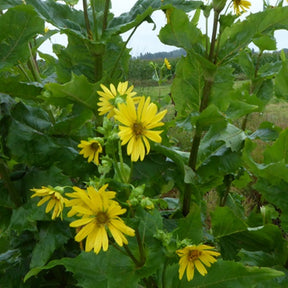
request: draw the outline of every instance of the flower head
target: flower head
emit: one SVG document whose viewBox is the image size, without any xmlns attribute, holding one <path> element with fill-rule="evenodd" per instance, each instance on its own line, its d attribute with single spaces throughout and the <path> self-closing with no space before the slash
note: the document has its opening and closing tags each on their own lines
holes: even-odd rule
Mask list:
<svg viewBox="0 0 288 288">
<path fill-rule="evenodd" d="M 87 187 L 87 191 L 78 187 L 73 187 L 74 192 L 72 193 L 66 193 L 66 196 L 73 199 L 68 200 L 66 204 L 67 207 L 71 207 L 71 209 L 66 216 L 70 217 L 74 216 L 76 213 L 78 216 L 82 216 L 82 214 L 73 209 L 74 206 L 78 206 L 82 204 L 83 204 L 85 208 L 85 202 L 87 199 L 87 193 L 88 193 L 88 197 L 90 197 L 89 195 L 92 195 L 97 192 L 101 197 L 103 199 L 111 200 L 115 198 L 116 194 L 116 192 L 112 191 L 105 191 L 108 186 L 108 184 L 107 184 L 103 186 L 98 191 L 93 187 L 91 186 Z"/>
<path fill-rule="evenodd" d="M 220 253 L 210 250 L 215 248 L 207 245 L 197 245 L 186 246 L 185 248 L 177 250 L 176 253 L 180 256 L 179 265 L 179 279 L 182 279 L 186 269 L 187 281 L 193 280 L 195 267 L 202 276 L 205 276 L 207 273 L 205 266 L 210 267 L 213 262 L 214 264 L 217 260 L 212 256 L 219 256 Z"/>
<path fill-rule="evenodd" d="M 98 190 L 92 187 L 87 187 L 87 192 L 83 193 L 82 189 L 79 190 L 74 188 L 79 195 L 72 200 L 72 209 L 81 216 L 81 219 L 73 221 L 69 226 L 82 229 L 75 235 L 75 241 L 80 242 L 86 238 L 85 251 L 89 252 L 93 249 L 96 254 L 100 253 L 101 247 L 105 251 L 107 251 L 109 242 L 108 239 L 108 232 L 110 232 L 115 241 L 119 246 L 123 246 L 123 244 L 129 244 L 125 236 L 125 235 L 134 236 L 135 232 L 132 228 L 128 227 L 119 216 L 125 213 L 127 209 L 123 209 L 116 201 L 112 200 L 115 196 L 115 192 L 111 191 L 106 192 L 107 185 L 104 185 Z"/>
<path fill-rule="evenodd" d="M 107 113 L 107 118 L 112 118 L 114 115 L 114 108 L 117 108 L 117 104 L 125 101 L 127 97 L 132 97 L 136 95 L 136 92 L 133 92 L 134 87 L 133 85 L 128 88 L 128 81 L 124 82 L 119 82 L 118 86 L 117 87 L 117 91 L 113 84 L 110 84 L 110 90 L 105 86 L 101 83 L 100 85 L 103 91 L 97 91 L 100 97 L 100 101 L 97 105 L 101 107 L 97 110 L 99 111 L 99 115 L 103 115 Z"/>
<path fill-rule="evenodd" d="M 249 9 L 251 5 L 251 3 L 249 1 L 245 0 L 233 0 L 233 4 L 234 10 L 236 14 L 236 15 L 240 15 L 241 13 L 240 9 L 244 12 L 246 12 L 246 9 Z"/>
<path fill-rule="evenodd" d="M 131 156 L 131 161 L 136 161 L 140 158 L 141 162 L 144 159 L 145 153 L 148 154 L 150 150 L 150 144 L 148 139 L 157 143 L 161 143 L 162 139 L 160 135 L 163 131 L 159 131 L 151 130 L 157 127 L 164 125 L 164 123 L 160 122 L 167 112 L 167 110 L 164 110 L 158 113 L 157 112 L 157 107 L 154 103 L 150 103 L 150 97 L 146 98 L 142 96 L 139 103 L 136 108 L 135 104 L 131 98 L 127 98 L 127 103 L 122 103 L 118 105 L 118 109 L 115 109 L 115 119 L 119 121 L 122 125 L 119 126 L 120 131 L 118 134 L 121 140 L 121 145 L 128 143 L 127 148 L 127 154 Z"/>
<path fill-rule="evenodd" d="M 165 59 L 164 57 L 164 62 L 167 69 L 170 70 L 171 70 L 171 65 L 166 57 Z"/>
<path fill-rule="evenodd" d="M 60 216 L 62 220 L 62 213 L 66 199 L 62 196 L 60 192 L 56 191 L 56 189 L 55 188 L 42 186 L 41 189 L 31 189 L 31 191 L 35 192 L 31 197 L 31 198 L 38 197 L 42 197 L 42 199 L 38 202 L 37 206 L 42 206 L 45 202 L 49 201 L 46 207 L 46 208 L 45 212 L 48 213 L 54 208 L 52 215 L 52 220 Z"/>
<path fill-rule="evenodd" d="M 80 148 L 82 148 L 82 150 L 78 153 L 83 154 L 84 158 L 88 158 L 88 162 L 94 161 L 93 162 L 98 165 L 99 165 L 99 153 L 102 153 L 102 147 L 99 141 L 93 139 L 88 141 L 82 140 L 81 139 L 81 143 L 77 146 Z"/>
</svg>

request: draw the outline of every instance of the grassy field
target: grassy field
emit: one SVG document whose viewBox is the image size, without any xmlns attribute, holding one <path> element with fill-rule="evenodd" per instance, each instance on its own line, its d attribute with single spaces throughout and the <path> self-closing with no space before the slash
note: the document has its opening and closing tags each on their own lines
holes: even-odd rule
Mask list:
<svg viewBox="0 0 288 288">
<path fill-rule="evenodd" d="M 288 102 L 280 101 L 276 100 L 267 105 L 266 110 L 262 113 L 253 113 L 249 115 L 247 125 L 247 130 L 252 132 L 256 130 L 262 122 L 266 121 L 271 122 L 280 127 L 284 129 L 288 127 Z M 166 120 L 171 120 L 174 116 L 174 107 L 171 103 L 171 99 L 169 95 L 170 91 L 170 85 L 166 85 L 158 86 L 135 86 L 135 90 L 139 96 L 140 95 L 150 96 L 152 100 L 168 110 L 168 116 L 166 116 Z M 192 136 L 192 132 L 182 130 L 178 127 L 171 127 L 169 130 L 169 135 L 174 145 L 179 146 L 182 150 L 186 151 L 190 150 Z M 259 149 L 264 149 L 266 144 L 260 142 Z M 235 125 L 241 127 L 241 118 Z M 256 151 L 256 154 L 263 154 L 259 151 Z"/>
</svg>

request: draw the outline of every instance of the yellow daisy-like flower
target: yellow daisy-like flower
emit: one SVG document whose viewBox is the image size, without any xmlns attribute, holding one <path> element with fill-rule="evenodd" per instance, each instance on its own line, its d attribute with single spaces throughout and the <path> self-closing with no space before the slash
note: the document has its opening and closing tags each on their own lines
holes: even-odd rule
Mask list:
<svg viewBox="0 0 288 288">
<path fill-rule="evenodd" d="M 233 0 L 233 4 L 234 10 L 236 14 L 236 15 L 240 15 L 241 13 L 240 9 L 244 12 L 248 11 L 245 9 L 249 9 L 251 5 L 251 3 L 249 1 L 245 0 Z"/>
<path fill-rule="evenodd" d="M 99 111 L 99 115 L 103 115 L 107 113 L 108 113 L 107 116 L 109 119 L 113 117 L 115 113 L 114 112 L 114 108 L 117 108 L 117 104 L 121 103 L 125 101 L 127 97 L 132 97 L 136 95 L 137 93 L 133 91 L 134 87 L 133 85 L 128 88 L 128 81 L 124 82 L 119 82 L 118 86 L 117 87 L 117 91 L 113 84 L 110 84 L 110 90 L 105 86 L 101 83 L 100 85 L 103 91 L 97 91 L 100 97 L 100 101 L 97 105 L 101 107 L 97 110 Z"/>
<path fill-rule="evenodd" d="M 81 140 L 81 143 L 77 146 L 80 148 L 82 148 L 82 150 L 78 153 L 83 154 L 84 159 L 85 158 L 88 158 L 88 162 L 94 161 L 93 162 L 98 165 L 99 165 L 99 153 L 102 153 L 102 147 L 99 141 L 95 140 L 91 139 L 93 140 L 85 141 L 86 140 Z"/>
<path fill-rule="evenodd" d="M 79 193 L 79 197 L 74 197 L 72 209 L 82 217 L 81 219 L 73 221 L 69 226 L 76 228 L 81 228 L 75 237 L 75 241 L 80 242 L 86 238 L 85 252 L 89 252 L 93 249 L 96 254 L 100 253 L 101 247 L 105 251 L 107 251 L 109 246 L 108 231 L 110 232 L 115 241 L 119 246 L 123 246 L 123 244 L 129 244 L 125 235 L 134 236 L 135 232 L 132 228 L 128 227 L 119 216 L 125 213 L 126 209 L 121 208 L 117 201 L 111 200 L 115 195 L 113 191 L 105 191 L 107 185 L 105 185 L 98 190 L 92 187 L 88 187 L 87 193 L 81 193 L 84 191 L 75 190 Z"/>
<path fill-rule="evenodd" d="M 31 198 L 38 197 L 42 197 L 42 199 L 38 202 L 37 206 L 40 206 L 49 201 L 46 207 L 45 212 L 48 213 L 54 208 L 52 215 L 52 220 L 60 216 L 62 220 L 62 213 L 66 199 L 57 191 L 54 189 L 55 188 L 42 186 L 41 189 L 29 189 L 34 192 L 35 192 L 31 197 Z"/>
<path fill-rule="evenodd" d="M 171 65 L 166 57 L 164 60 L 165 65 L 168 70 L 171 70 Z"/>
<path fill-rule="evenodd" d="M 213 257 L 217 257 L 221 254 L 215 251 L 211 251 L 214 247 L 206 245 L 196 245 L 186 246 L 185 248 L 177 250 L 176 252 L 180 257 L 179 266 L 179 279 L 182 280 L 185 270 L 186 270 L 187 281 L 193 280 L 195 267 L 202 276 L 205 276 L 207 273 L 205 266 L 210 267 L 213 262 L 214 264 L 217 260 Z"/>
<path fill-rule="evenodd" d="M 121 140 L 121 145 L 124 145 L 128 143 L 127 148 L 127 154 L 131 156 L 131 161 L 136 161 L 140 158 L 141 162 L 144 159 L 145 153 L 148 154 L 150 150 L 150 144 L 148 139 L 157 143 L 161 143 L 162 139 L 160 135 L 163 131 L 154 131 L 151 129 L 164 125 L 164 123 L 160 122 L 167 112 L 167 110 L 164 110 L 158 113 L 157 112 L 157 107 L 154 103 L 150 103 L 150 97 L 146 98 L 142 96 L 138 105 L 137 106 L 137 110 L 135 104 L 131 98 L 127 98 L 127 103 L 122 103 L 118 105 L 118 109 L 115 109 L 115 119 L 119 121 L 124 126 L 120 125 L 119 128 L 120 132 L 118 134 Z"/>
<path fill-rule="evenodd" d="M 76 212 L 73 208 L 73 206 L 79 206 L 79 204 L 83 203 L 85 208 L 85 201 L 87 198 L 87 193 L 88 193 L 88 197 L 90 197 L 89 195 L 92 195 L 97 192 L 100 194 L 103 199 L 107 198 L 109 200 L 114 199 L 116 195 L 116 192 L 112 191 L 105 191 L 108 186 L 108 184 L 107 184 L 103 186 L 98 191 L 93 187 L 91 186 L 87 187 L 87 191 L 78 187 L 73 187 L 74 192 L 72 193 L 66 193 L 66 197 L 67 196 L 71 198 L 66 204 L 67 207 L 72 207 L 70 211 L 68 212 L 67 216 L 70 217 L 75 216 L 73 215 L 78 214 L 79 217 L 83 214 Z"/>
</svg>

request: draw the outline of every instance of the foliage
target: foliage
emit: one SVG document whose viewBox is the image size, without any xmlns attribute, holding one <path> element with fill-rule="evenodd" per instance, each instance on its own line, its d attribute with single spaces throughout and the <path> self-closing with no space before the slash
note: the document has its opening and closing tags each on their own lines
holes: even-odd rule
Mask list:
<svg viewBox="0 0 288 288">
<path fill-rule="evenodd" d="M 284 51 L 269 60 L 270 55 L 264 51 L 276 51 L 275 30 L 288 29 L 287 9 L 281 0 L 273 9 L 266 5 L 263 11 L 239 19 L 231 9 L 229 2 L 215 0 L 208 4 L 200 1 L 158 0 L 139 0 L 130 11 L 117 17 L 111 14 L 108 0 L 84 0 L 84 11 L 73 8 L 77 1 L 8 0 L 0 2 L 0 214 L 0 287 L 16 288 L 45 287 L 170 287 L 284 287 L 288 286 L 287 269 L 288 258 L 287 239 L 288 227 L 287 128 L 279 127 L 270 122 L 263 122 L 253 130 L 247 129 L 250 117 L 255 112 L 263 112 L 272 99 L 287 102 L 287 60 Z M 160 9 L 166 14 L 167 24 L 161 29 L 159 37 L 162 42 L 185 50 L 185 55 L 171 63 L 174 77 L 168 106 L 146 102 L 132 93 L 133 87 L 126 85 L 126 80 L 135 75 L 152 78 L 153 66 L 150 71 L 144 61 L 129 62 L 130 54 L 120 35 L 126 32 L 132 33 L 145 21 L 152 22 L 151 14 Z M 213 246 L 222 255 L 205 263 L 199 254 L 191 254 L 186 260 L 195 273 L 192 280 L 179 279 L 179 267 L 183 264 L 177 255 L 176 250 L 202 244 Z M 173 146 L 168 130 L 177 126 L 192 135 L 190 152 L 182 151 Z M 52 45 L 56 57 L 39 52 L 38 48 L 55 33 L 64 33 L 68 39 L 68 46 Z M 107 234 L 109 238 L 109 251 L 89 251 L 80 235 L 94 233 L 87 241 L 93 244 L 92 239 L 105 243 Z M 98 109 L 103 97 L 117 110 L 115 119 L 99 116 Z M 200 30 L 198 24 L 200 14 L 214 19 L 212 35 Z M 58 201 L 65 198 L 62 218 L 51 219 L 51 209 L 62 209 Z M 102 230 L 99 234 L 84 227 L 90 220 L 89 216 Z M 134 148 L 139 155 L 146 156 L 143 161 L 131 161 L 129 156 Z M 161 122 L 165 112 L 158 112 L 175 105 L 175 112 Z M 259 54 L 252 53 L 248 45 L 253 42 L 259 49 Z M 32 190 L 40 195 L 44 190 L 46 198 L 32 197 Z M 46 21 L 54 26 L 55 30 L 45 31 Z M 110 210 L 98 210 L 101 200 Z M 262 155 L 256 158 L 255 152 L 261 144 Z M 100 147 L 88 162 L 84 158 Z M 245 81 L 237 82 L 240 71 L 244 75 Z M 92 207 L 92 203 L 98 196 L 103 198 Z M 162 68 L 163 59 L 155 64 Z M 132 117 L 136 108 L 139 118 Z M 114 218 L 111 223 L 106 222 L 109 217 Z M 112 222 L 119 227 L 110 228 Z"/>
</svg>

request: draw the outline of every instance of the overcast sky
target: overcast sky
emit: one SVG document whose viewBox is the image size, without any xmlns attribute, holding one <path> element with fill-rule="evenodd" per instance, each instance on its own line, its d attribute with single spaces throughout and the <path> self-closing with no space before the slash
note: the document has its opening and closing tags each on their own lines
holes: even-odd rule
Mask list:
<svg viewBox="0 0 288 288">
<path fill-rule="evenodd" d="M 147 51 L 152 53 L 166 51 L 171 51 L 176 49 L 176 47 L 169 46 L 162 44 L 158 38 L 159 30 L 165 25 L 166 21 L 164 13 L 161 11 L 157 11 L 152 14 L 152 18 L 156 24 L 156 29 L 152 31 L 153 25 L 146 22 L 141 25 L 137 30 L 130 41 L 128 47 L 133 49 L 131 52 L 132 56 L 137 56 L 141 54 L 139 53 L 145 54 Z M 125 12 L 129 12 L 130 10 L 137 1 L 138 0 L 111 0 L 112 6 L 112 12 L 116 17 Z M 277 49 L 288 48 L 288 31 L 281 30 L 283 31 L 276 31 L 275 36 L 277 40 Z M 262 10 L 263 2 L 262 0 L 251 0 L 251 9 L 242 16 L 240 17 L 245 17 L 245 15 L 249 15 L 250 12 L 254 13 Z M 51 43 L 60 43 L 64 45 L 68 42 L 65 40 L 65 36 L 59 36 L 53 36 Z M 47 43 L 40 50 L 46 53 L 51 53 L 51 44 Z M 124 39 L 127 38 L 130 33 L 128 32 L 122 36 Z M 79 5 L 75 6 L 79 9 L 83 6 L 81 5 L 82 1 L 79 1 Z M 270 4 L 272 5 L 276 3 L 276 0 L 270 0 Z M 200 26 L 204 27 L 204 21 L 202 21 L 202 25 L 200 21 Z"/>
</svg>

